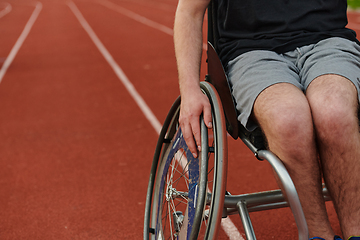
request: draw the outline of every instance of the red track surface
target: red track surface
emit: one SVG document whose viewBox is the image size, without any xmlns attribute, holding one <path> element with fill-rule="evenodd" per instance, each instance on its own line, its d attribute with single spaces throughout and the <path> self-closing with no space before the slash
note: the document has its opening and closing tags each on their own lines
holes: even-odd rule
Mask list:
<svg viewBox="0 0 360 240">
<path fill-rule="evenodd" d="M 83 28 L 65 0 L 41 0 L 42 9 L 32 28 L 6 73 L 0 85 L 0 239 L 142 239 L 144 203 L 149 173 L 157 136 L 156 132 Z M 109 8 L 94 0 L 73 0 L 77 7 L 114 59 L 124 72 L 160 122 L 164 120 L 168 110 L 178 93 L 177 75 L 173 47 L 172 36 L 123 14 L 115 8 Z M 254 159 L 251 154 L 240 142 L 229 139 L 229 165 L 228 190 L 233 194 L 277 188 L 269 166 Z M 11 11 L 0 19 L 0 67 L 4 62 L 34 11 L 37 1 L 21 0 L 6 0 L 12 7 Z M 258 239 L 295 239 L 298 232 L 288 209 L 251 214 Z M 171 29 L 177 0 L 109 0 L 115 4 Z M 331 204 L 329 210 L 335 230 L 340 232 Z M 357 15 L 349 13 L 352 26 L 359 29 Z M 230 217 L 242 233 L 238 216 Z M 0 12 L 4 6 L 5 1 L 0 0 Z M 220 239 L 228 239 L 222 231 Z"/>
</svg>

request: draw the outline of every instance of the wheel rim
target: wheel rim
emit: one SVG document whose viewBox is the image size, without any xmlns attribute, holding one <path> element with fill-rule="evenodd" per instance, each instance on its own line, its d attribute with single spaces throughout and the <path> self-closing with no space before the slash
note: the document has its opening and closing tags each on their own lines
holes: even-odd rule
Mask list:
<svg viewBox="0 0 360 240">
<path fill-rule="evenodd" d="M 153 200 L 157 202 L 156 217 L 155 239 L 177 239 L 179 235 L 185 235 L 187 240 L 190 238 L 190 234 L 192 230 L 196 208 L 195 208 L 198 195 L 199 167 L 199 163 L 198 159 L 193 158 L 190 152 L 187 148 L 184 140 L 182 136 L 181 130 L 179 130 L 174 138 L 174 143 L 167 149 L 166 158 L 159 167 L 159 184 L 155 188 L 159 195 Z"/>
<path fill-rule="evenodd" d="M 201 86 L 205 93 L 215 98 L 213 121 L 213 128 L 208 131 L 202 120 L 202 129 L 206 129 L 206 133 L 202 132 L 202 140 L 205 134 L 210 146 L 206 143 L 202 143 L 202 148 L 204 151 L 200 154 L 200 167 L 198 158 L 193 160 L 197 162 L 194 168 L 190 163 L 192 156 L 186 145 L 179 128 L 178 120 L 179 105 L 177 105 L 177 110 L 170 114 L 172 118 L 169 125 L 166 125 L 166 134 L 158 140 L 162 141 L 161 154 L 158 155 L 159 165 L 156 171 L 156 179 L 154 179 L 153 199 L 152 204 L 150 225 L 151 239 L 215 239 L 217 234 L 223 209 L 223 200 L 225 191 L 227 158 L 226 153 L 226 134 L 224 122 L 224 118 L 222 114 L 222 108 L 217 105 L 219 101 L 218 96 L 213 94 L 212 87 L 202 83 Z M 181 164 L 175 163 L 174 158 L 177 154 L 187 156 L 187 164 L 182 164 L 181 170 L 177 170 Z M 190 183 L 189 177 L 184 177 L 191 172 L 197 176 L 191 175 L 192 182 Z M 173 175 L 180 174 L 181 182 Z M 208 189 L 217 194 L 207 193 Z M 200 193 L 196 195 L 196 185 Z M 198 200 L 196 209 L 192 207 Z M 202 165 L 206 162 L 206 168 Z M 201 159 L 205 159 L 208 161 L 202 161 Z M 197 213 L 194 218 L 193 213 Z M 217 138 L 218 135 L 223 137 Z"/>
</svg>

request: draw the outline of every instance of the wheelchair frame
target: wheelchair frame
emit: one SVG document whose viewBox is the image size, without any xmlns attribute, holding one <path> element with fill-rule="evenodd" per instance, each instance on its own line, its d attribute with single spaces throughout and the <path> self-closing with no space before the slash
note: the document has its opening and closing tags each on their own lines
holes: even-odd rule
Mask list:
<svg viewBox="0 0 360 240">
<path fill-rule="evenodd" d="M 208 9 L 209 28 L 208 33 L 208 74 L 204 82 L 200 84 L 202 90 L 208 97 L 212 107 L 213 123 L 213 133 L 210 133 L 201 119 L 201 128 L 202 150 L 199 159 L 193 159 L 182 137 L 178 122 L 178 118 L 180 106 L 180 97 L 176 100 L 167 117 L 161 131 L 155 153 L 149 181 L 145 210 L 144 227 L 144 239 L 163 239 L 167 233 L 170 239 L 216 239 L 217 233 L 221 218 L 229 215 L 239 213 L 247 240 L 255 240 L 256 236 L 248 213 L 253 212 L 286 207 L 290 207 L 298 229 L 298 240 L 309 240 L 308 228 L 296 189 L 285 167 L 280 159 L 264 147 L 264 139 L 256 132 L 248 132 L 237 120 L 237 115 L 225 73 L 216 52 L 216 47 L 212 45 L 218 37 L 216 30 L 216 1 L 212 0 Z M 226 182 L 227 150 L 226 131 L 235 139 L 240 138 L 244 143 L 254 154 L 257 159 L 268 161 L 272 167 L 282 185 L 283 189 L 238 195 L 230 195 L 225 192 Z M 180 151 L 187 157 L 185 167 L 175 171 L 180 172 L 180 178 L 185 178 L 187 190 L 181 191 L 176 188 L 181 188 L 177 182 L 165 180 L 174 174 L 174 167 L 181 165 L 177 159 L 175 151 Z M 325 186 L 323 190 L 324 200 L 331 200 Z M 213 143 L 209 145 L 210 134 L 214 134 Z M 213 155 L 213 166 L 208 167 L 212 153 Z M 184 205 L 181 211 L 175 210 L 179 205 Z M 192 170 L 190 166 L 193 162 L 198 162 Z M 191 180 L 191 175 L 195 176 Z M 166 216 L 162 216 L 165 211 Z"/>
</svg>

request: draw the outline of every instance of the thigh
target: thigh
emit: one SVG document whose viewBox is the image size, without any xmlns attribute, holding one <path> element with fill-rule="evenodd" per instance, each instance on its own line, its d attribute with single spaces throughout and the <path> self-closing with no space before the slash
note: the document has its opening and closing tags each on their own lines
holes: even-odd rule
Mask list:
<svg viewBox="0 0 360 240">
<path fill-rule="evenodd" d="M 360 47 L 357 43 L 341 38 L 330 38 L 315 44 L 312 50 L 304 54 L 300 59 L 299 64 L 301 69 L 300 76 L 306 92 L 307 97 L 313 111 L 315 123 L 319 120 L 323 120 L 338 116 L 345 116 L 349 113 L 351 117 L 357 117 L 358 113 L 358 105 L 360 97 Z"/>
<path fill-rule="evenodd" d="M 340 38 L 329 38 L 314 45 L 311 50 L 301 55 L 297 64 L 297 65 L 301 70 L 299 74 L 301 79 L 301 83 L 304 87 L 305 91 L 307 91 L 313 80 L 320 80 L 316 86 L 320 83 L 322 91 L 331 91 L 331 88 L 337 87 L 335 84 L 339 83 L 339 87 L 343 87 L 347 83 L 339 82 L 343 79 L 346 79 L 352 82 L 357 92 L 358 99 L 359 99 L 360 89 L 360 46 L 356 43 L 346 39 Z M 335 88 L 333 93 L 338 91 Z M 333 83 L 329 82 L 334 79 Z M 327 87 L 330 83 L 332 86 Z M 324 81 L 324 85 L 321 81 Z"/>
<path fill-rule="evenodd" d="M 274 85 L 281 83 L 286 83 L 301 91 L 303 91 L 298 74 L 298 70 L 293 62 L 274 52 L 268 51 L 253 51 L 244 54 L 229 62 L 227 75 L 232 89 L 232 93 L 236 102 L 236 107 L 239 113 L 238 119 L 244 127 L 251 131 L 258 125 L 251 117 L 255 101 L 264 90 Z"/>
</svg>

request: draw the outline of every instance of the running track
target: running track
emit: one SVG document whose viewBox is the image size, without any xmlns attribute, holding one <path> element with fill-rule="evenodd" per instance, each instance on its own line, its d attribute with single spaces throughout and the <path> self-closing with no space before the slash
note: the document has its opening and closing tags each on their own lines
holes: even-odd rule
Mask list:
<svg viewBox="0 0 360 240">
<path fill-rule="evenodd" d="M 166 0 L 0 0 L 0 196 L 0 239 L 142 239 L 144 204 L 149 171 L 160 125 L 173 101 L 179 95 L 172 39 L 172 26 L 177 0 Z M 250 152 L 240 143 L 229 139 L 229 165 L 228 190 L 233 194 L 277 188 L 268 164 L 255 161 Z M 258 239 L 296 239 L 297 233 L 293 219 L 288 209 L 251 214 Z M 242 229 L 238 216 L 232 216 L 223 226 L 219 239 L 241 239 Z M 360 31 L 360 20 L 357 14 L 352 12 L 350 16 L 350 27 Z M 339 229 L 332 206 L 328 204 L 331 221 L 337 234 Z M 202 70 L 202 77 L 205 72 L 205 65 Z"/>
</svg>

